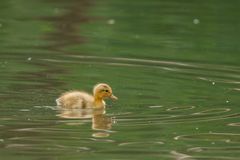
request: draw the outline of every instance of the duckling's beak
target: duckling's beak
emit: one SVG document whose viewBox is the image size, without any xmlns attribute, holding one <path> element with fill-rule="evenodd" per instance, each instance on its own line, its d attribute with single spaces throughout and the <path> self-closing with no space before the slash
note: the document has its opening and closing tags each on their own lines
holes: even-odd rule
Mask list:
<svg viewBox="0 0 240 160">
<path fill-rule="evenodd" d="M 118 98 L 112 94 L 110 97 L 112 100 L 118 100 Z"/>
</svg>

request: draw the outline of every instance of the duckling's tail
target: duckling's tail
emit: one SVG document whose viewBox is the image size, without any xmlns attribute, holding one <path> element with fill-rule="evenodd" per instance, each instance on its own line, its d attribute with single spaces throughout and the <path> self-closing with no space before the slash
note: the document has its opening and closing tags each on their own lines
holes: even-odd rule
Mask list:
<svg viewBox="0 0 240 160">
<path fill-rule="evenodd" d="M 61 106 L 62 105 L 61 100 L 59 97 L 58 99 L 56 99 L 57 106 Z"/>
</svg>

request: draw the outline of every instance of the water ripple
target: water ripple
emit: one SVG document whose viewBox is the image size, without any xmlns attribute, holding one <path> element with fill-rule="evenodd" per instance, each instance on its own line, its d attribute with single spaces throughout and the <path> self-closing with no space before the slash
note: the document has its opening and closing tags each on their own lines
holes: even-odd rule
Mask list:
<svg viewBox="0 0 240 160">
<path fill-rule="evenodd" d="M 190 110 L 195 108 L 195 106 L 181 106 L 179 107 L 174 107 L 166 109 L 168 111 L 173 111 L 186 110 Z"/>
<path fill-rule="evenodd" d="M 145 145 L 143 146 L 150 145 L 161 145 L 165 143 L 161 141 L 156 141 L 154 142 L 123 142 L 118 144 L 118 146 L 129 146 L 133 147 L 136 146 L 134 147 L 139 146 Z"/>
<path fill-rule="evenodd" d="M 230 113 L 231 109 L 230 108 L 226 108 L 208 109 L 196 112 L 194 111 L 199 108 L 192 106 L 182 106 L 166 108 L 162 106 L 149 106 L 148 108 L 152 110 L 153 108 L 155 111 L 160 110 L 162 111 L 157 112 L 160 114 L 149 114 L 147 115 L 143 114 L 133 115 L 133 113 L 126 115 L 116 115 L 116 122 L 120 125 L 146 125 L 163 124 L 184 123 L 190 123 L 206 121 L 212 121 L 224 119 L 240 117 L 240 113 Z M 144 114 L 147 111 L 145 110 Z"/>
<path fill-rule="evenodd" d="M 200 115 L 213 114 L 217 114 L 231 111 L 231 109 L 229 108 L 219 108 L 217 109 L 209 109 L 204 111 L 193 113 L 193 115 Z"/>
<path fill-rule="evenodd" d="M 212 132 L 208 133 L 203 133 L 191 135 L 182 135 L 174 137 L 175 140 L 191 140 L 204 141 L 208 141 L 212 143 L 212 144 L 216 144 L 214 143 L 219 141 L 223 142 L 228 143 L 240 143 L 240 134 L 234 133 L 215 133 Z"/>
<path fill-rule="evenodd" d="M 188 73 L 195 74 L 197 70 L 201 70 L 205 72 L 204 76 L 205 75 L 208 75 L 209 71 L 215 72 L 221 75 L 221 72 L 225 72 L 230 77 L 237 77 L 237 72 L 239 75 L 239 70 L 240 70 L 238 66 L 226 66 L 226 64 L 223 68 L 221 65 L 213 65 L 197 63 L 188 63 L 184 62 L 168 61 L 161 60 L 141 59 L 132 58 L 114 57 L 105 57 L 93 56 L 73 55 L 69 55 L 64 57 L 64 59 L 42 59 L 40 60 L 56 63 L 95 63 L 107 65 L 127 66 L 132 67 L 130 66 L 137 67 L 152 67 L 150 68 L 158 67 L 164 70 L 181 72 L 184 73 Z M 200 77 L 200 79 L 206 79 L 204 77 Z M 206 78 L 207 81 L 209 79 L 207 78 Z M 196 77 L 199 78 L 199 76 Z"/>
<path fill-rule="evenodd" d="M 209 160 L 236 160 L 240 159 L 238 158 L 240 147 L 236 147 L 232 146 L 229 147 L 225 146 L 213 146 L 215 147 L 210 146 L 208 147 L 195 147 L 189 148 L 188 147 L 187 152 L 196 155 L 194 154 L 199 154 L 203 156 L 193 156 L 194 160 L 196 159 L 197 160 L 199 159 L 200 160 L 204 159 Z M 212 156 L 213 155 L 215 156 Z M 226 156 L 223 156 L 224 155 Z"/>
<path fill-rule="evenodd" d="M 232 153 L 235 152 L 239 153 L 240 147 L 195 147 L 187 149 L 188 152 L 209 152 L 213 153 L 211 152 L 215 152 L 219 153 L 219 151 L 222 152 L 228 152 Z"/>
</svg>

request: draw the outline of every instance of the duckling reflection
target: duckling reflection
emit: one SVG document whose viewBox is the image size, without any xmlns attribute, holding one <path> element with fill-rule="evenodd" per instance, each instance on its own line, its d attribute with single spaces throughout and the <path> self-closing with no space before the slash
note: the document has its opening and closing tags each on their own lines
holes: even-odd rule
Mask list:
<svg viewBox="0 0 240 160">
<path fill-rule="evenodd" d="M 110 130 L 112 127 L 112 118 L 105 115 L 105 110 L 103 109 L 99 109 L 101 110 L 94 110 L 92 120 L 92 129 L 97 130 Z"/>
<path fill-rule="evenodd" d="M 109 117 L 105 114 L 106 112 L 104 108 L 100 109 L 61 109 L 59 114 L 57 116 L 68 119 L 80 119 L 82 120 L 91 118 L 92 122 L 92 129 L 99 132 L 95 133 L 93 133 L 92 136 L 95 137 L 108 137 L 109 135 L 108 131 L 112 128 L 112 121 L 113 123 L 112 117 Z M 74 123 L 70 123 L 71 125 Z M 80 123 L 75 123 L 78 124 Z"/>
</svg>

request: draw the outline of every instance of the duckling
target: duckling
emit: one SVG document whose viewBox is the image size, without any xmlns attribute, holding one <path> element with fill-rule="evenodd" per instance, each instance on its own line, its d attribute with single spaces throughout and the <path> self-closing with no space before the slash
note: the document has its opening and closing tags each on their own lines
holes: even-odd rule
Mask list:
<svg viewBox="0 0 240 160">
<path fill-rule="evenodd" d="M 98 109 L 105 108 L 105 103 L 104 99 L 109 98 L 113 99 L 111 100 L 115 100 L 119 99 L 117 97 L 113 95 L 111 87 L 107 84 L 103 83 L 98 83 L 100 84 L 96 84 L 93 89 L 93 95 L 91 95 L 85 92 L 81 91 L 71 91 L 63 93 L 57 100 L 56 98 L 57 105 L 67 109 L 76 109 L 93 108 L 95 109 L 96 108 Z"/>
</svg>

